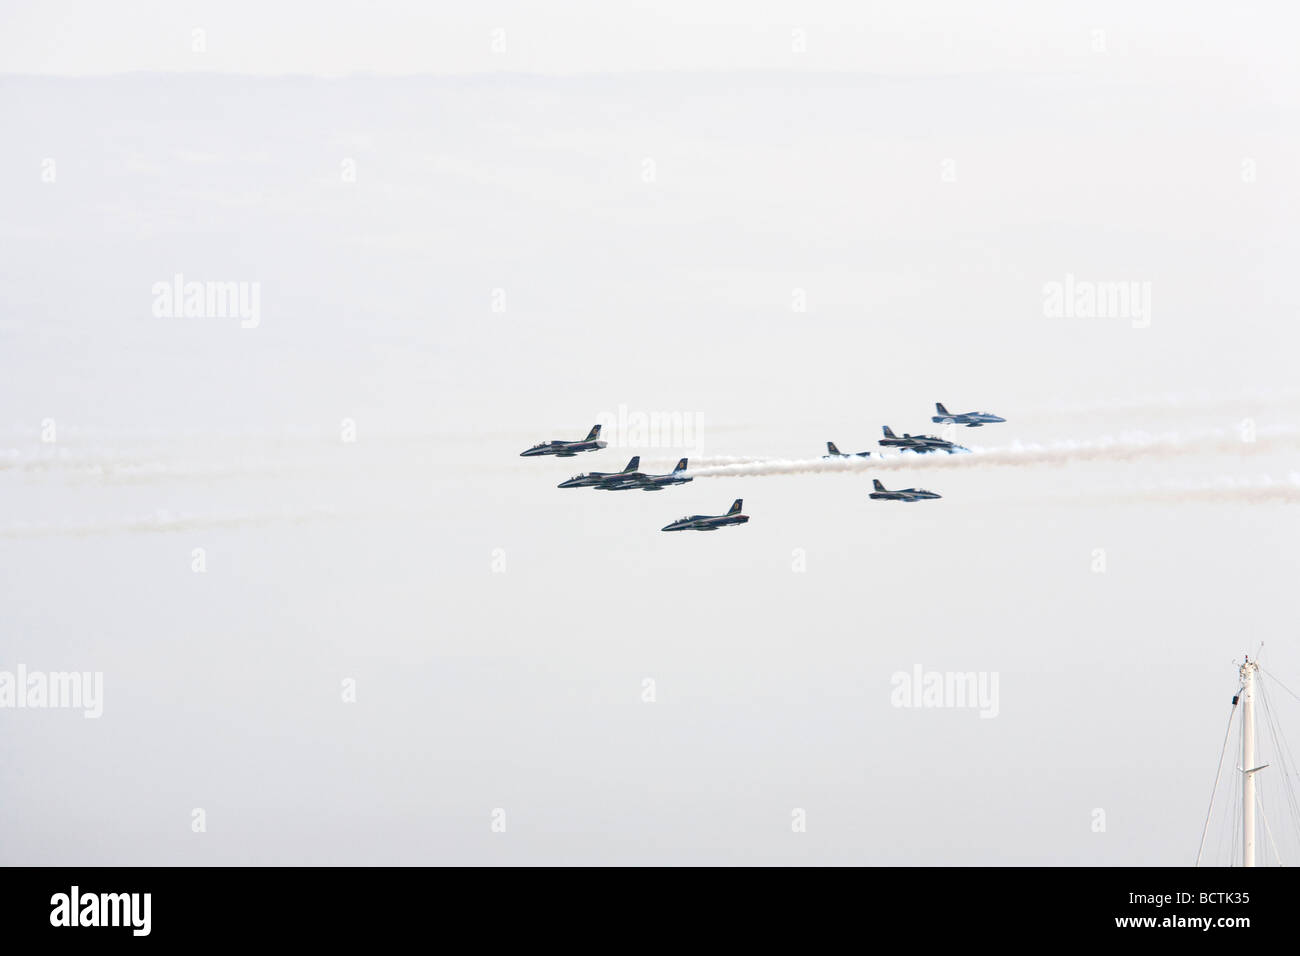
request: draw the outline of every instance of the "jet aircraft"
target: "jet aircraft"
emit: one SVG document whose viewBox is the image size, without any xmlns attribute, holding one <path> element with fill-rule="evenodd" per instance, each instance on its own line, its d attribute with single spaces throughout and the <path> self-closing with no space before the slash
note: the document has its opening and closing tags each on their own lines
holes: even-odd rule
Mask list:
<svg viewBox="0 0 1300 956">
<path fill-rule="evenodd" d="M 643 475 L 640 481 L 636 486 L 645 491 L 658 490 L 668 487 L 693 481 L 691 477 L 685 474 L 688 463 L 688 458 L 681 458 L 671 473 L 663 475 Z"/>
<path fill-rule="evenodd" d="M 873 479 L 874 491 L 869 494 L 870 499 L 885 500 L 896 500 L 910 502 L 928 499 L 935 499 L 943 497 L 936 493 L 923 489 L 912 488 L 908 489 L 892 490 L 887 490 L 879 479 Z"/>
<path fill-rule="evenodd" d="M 529 457 L 547 455 L 552 455 L 560 457 L 572 457 L 581 452 L 598 450 L 607 447 L 607 442 L 598 440 L 602 428 L 601 424 L 595 424 L 585 439 L 573 441 L 554 440 L 538 444 L 521 453 L 520 457 Z"/>
<path fill-rule="evenodd" d="M 620 482 L 628 480 L 635 476 L 639 467 L 639 456 L 634 456 L 623 471 L 615 473 L 605 473 L 595 472 L 583 474 L 569 479 L 561 483 L 556 487 L 563 488 L 586 487 L 603 487 L 607 484 Z"/>
<path fill-rule="evenodd" d="M 934 451 L 944 451 L 951 453 L 958 451 L 969 451 L 969 449 L 938 437 L 920 435 L 916 436 L 906 433 L 901 437 L 895 435 L 890 427 L 886 425 L 883 429 L 884 438 L 879 441 L 879 445 L 913 450 L 918 453 L 926 453 Z"/>
<path fill-rule="evenodd" d="M 960 424 L 969 427 L 980 427 L 986 424 L 1006 422 L 1005 418 L 985 412 L 974 412 L 954 414 L 948 412 L 943 403 L 936 403 L 936 410 L 938 414 L 931 418 L 932 423 L 949 424 Z"/>
<path fill-rule="evenodd" d="M 741 513 L 743 499 L 737 499 L 725 515 L 714 516 L 692 515 L 681 518 L 660 529 L 665 532 L 686 530 L 713 531 L 727 526 L 748 523 L 749 517 Z"/>
<path fill-rule="evenodd" d="M 828 454 L 823 456 L 824 459 L 861 457 L 866 458 L 871 456 L 871 452 L 867 451 L 855 453 L 844 453 L 840 452 L 835 443 L 827 441 L 827 448 Z"/>
</svg>

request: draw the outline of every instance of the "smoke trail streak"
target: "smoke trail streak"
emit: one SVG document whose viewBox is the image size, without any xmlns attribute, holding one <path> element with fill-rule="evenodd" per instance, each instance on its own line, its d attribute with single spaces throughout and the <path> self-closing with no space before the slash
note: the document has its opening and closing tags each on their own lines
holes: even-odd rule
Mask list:
<svg viewBox="0 0 1300 956">
<path fill-rule="evenodd" d="M 774 460 L 769 456 L 754 455 L 742 456 L 733 455 L 699 456 L 692 456 L 686 450 L 678 458 L 642 457 L 642 469 L 659 467 L 672 468 L 681 457 L 687 457 L 691 466 L 709 467 L 742 464 L 750 464 Z"/>
<path fill-rule="evenodd" d="M 1227 476 L 1210 481 L 1193 483 L 1183 482 L 1142 489 L 1124 497 L 1150 501 L 1177 502 L 1220 502 L 1225 501 L 1263 503 L 1300 503 L 1300 472 L 1293 472 L 1282 479 L 1265 476 L 1250 478 Z"/>
<path fill-rule="evenodd" d="M 48 524 L 23 523 L 0 527 L 0 539 L 14 538 L 79 537 L 99 535 L 172 532 L 215 529 L 248 528 L 280 523 L 299 524 L 336 518 L 338 513 L 327 509 L 279 513 L 206 515 L 176 514 L 162 511 L 150 514 L 112 519 L 87 520 L 76 523 Z"/>
<path fill-rule="evenodd" d="M 1080 461 L 1114 461 L 1210 454 L 1228 451 L 1258 452 L 1281 446 L 1295 446 L 1300 440 L 1300 429 L 1287 425 L 1261 427 L 1251 442 L 1244 441 L 1237 431 L 1219 429 L 1187 434 L 1150 435 L 1141 433 L 1089 441 L 1073 441 L 1038 444 L 1020 443 L 956 454 L 900 452 L 884 457 L 837 459 L 774 460 L 689 468 L 690 477 L 736 477 L 825 473 L 856 473 L 899 470 L 1000 466 L 1062 465 Z"/>
</svg>

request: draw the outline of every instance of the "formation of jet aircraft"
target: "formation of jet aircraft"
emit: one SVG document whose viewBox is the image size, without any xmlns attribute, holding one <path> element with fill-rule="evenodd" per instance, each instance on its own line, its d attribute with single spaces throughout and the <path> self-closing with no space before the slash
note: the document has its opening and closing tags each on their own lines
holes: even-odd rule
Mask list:
<svg viewBox="0 0 1300 956">
<path fill-rule="evenodd" d="M 884 436 L 878 443 L 883 446 L 911 450 L 918 453 L 927 453 L 939 451 L 951 453 L 970 450 L 952 442 L 935 436 L 913 435 L 906 433 L 901 437 L 897 436 L 887 424 L 883 429 Z"/>
<path fill-rule="evenodd" d="M 693 481 L 688 471 L 688 458 L 681 458 L 671 472 L 659 476 L 640 472 L 640 456 L 633 456 L 621 472 L 586 472 L 559 483 L 558 488 L 587 487 L 605 491 L 631 490 L 656 491 Z M 918 453 L 945 452 L 951 454 L 970 450 L 943 438 L 905 433 L 900 438 L 886 424 L 879 445 Z M 722 515 L 689 515 L 664 526 L 663 531 L 709 531 L 749 522 L 749 517 L 741 513 L 743 499 L 736 499 L 729 511 Z M 554 440 L 536 445 L 521 453 L 521 457 L 545 456 L 572 457 L 579 453 L 607 448 L 607 442 L 600 440 L 601 424 L 596 424 L 584 439 L 574 441 Z M 981 427 L 986 424 L 1006 422 L 1005 418 L 986 412 L 950 413 L 942 403 L 935 403 L 936 413 L 930 420 L 935 423 Z M 879 479 L 873 479 L 873 490 L 869 495 L 870 499 L 912 502 L 943 497 L 937 493 L 917 488 L 888 490 Z M 834 442 L 827 441 L 825 459 L 872 458 L 872 451 L 849 453 L 841 452 Z"/>
<path fill-rule="evenodd" d="M 950 413 L 942 403 L 936 403 L 937 414 L 931 418 L 932 423 L 951 424 L 960 424 L 969 427 L 981 427 L 985 424 L 1006 422 L 1005 418 L 986 412 L 972 412 L 956 414 Z"/>
<path fill-rule="evenodd" d="M 723 515 L 712 516 L 698 515 L 685 516 L 665 526 L 661 530 L 666 532 L 690 530 L 699 531 L 713 531 L 728 526 L 742 524 L 749 522 L 749 517 L 741 513 L 743 499 L 736 499 L 730 509 Z"/>
<path fill-rule="evenodd" d="M 935 499 L 943 497 L 936 493 L 923 489 L 914 488 L 894 490 L 888 490 L 879 479 L 873 479 L 874 491 L 869 494 L 870 499 L 885 500 L 896 500 L 910 502 L 928 499 Z"/>
<path fill-rule="evenodd" d="M 601 424 L 595 424 L 585 439 L 573 441 L 554 440 L 540 443 L 520 453 L 520 457 L 528 457 L 550 455 L 561 457 L 572 457 L 581 452 L 598 450 L 607 447 L 607 442 L 598 440 L 602 428 Z"/>
<path fill-rule="evenodd" d="M 821 457 L 825 459 L 840 458 L 849 458 L 858 457 L 867 458 L 871 456 L 871 452 L 867 451 L 852 453 L 842 453 L 833 442 L 827 441 L 827 454 Z"/>
</svg>

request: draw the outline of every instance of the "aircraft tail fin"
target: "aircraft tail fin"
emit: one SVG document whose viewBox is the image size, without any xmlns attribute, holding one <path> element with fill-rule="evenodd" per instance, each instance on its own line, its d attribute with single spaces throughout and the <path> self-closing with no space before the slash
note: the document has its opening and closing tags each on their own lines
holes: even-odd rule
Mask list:
<svg viewBox="0 0 1300 956">
<path fill-rule="evenodd" d="M 941 415 L 946 416 L 950 414 L 942 403 L 937 402 L 935 407 L 938 414 Z"/>
<path fill-rule="evenodd" d="M 834 455 L 839 455 L 840 453 L 835 443 L 828 441 L 827 444 L 827 450 L 829 454 Z"/>
<path fill-rule="evenodd" d="M 736 499 L 727 514 L 728 515 L 735 515 L 740 513 L 742 509 L 743 499 Z"/>
<path fill-rule="evenodd" d="M 882 492 L 887 490 L 879 479 L 873 479 L 874 490 L 878 492 Z"/>
<path fill-rule="evenodd" d="M 893 438 L 897 437 L 893 432 L 889 425 L 885 425 L 883 428 L 883 433 L 884 437 L 889 438 Z"/>
<path fill-rule="evenodd" d="M 586 441 L 592 441 L 597 440 L 601 432 L 602 426 L 601 424 L 597 424 L 592 427 L 585 440 Z"/>
<path fill-rule="evenodd" d="M 684 457 L 685 458 L 680 459 L 674 469 L 674 473 L 679 473 L 685 471 L 688 465 L 688 459 Z"/>
<path fill-rule="evenodd" d="M 630 460 L 622 473 L 630 473 L 639 469 L 640 460 L 639 456 L 633 456 Z"/>
</svg>

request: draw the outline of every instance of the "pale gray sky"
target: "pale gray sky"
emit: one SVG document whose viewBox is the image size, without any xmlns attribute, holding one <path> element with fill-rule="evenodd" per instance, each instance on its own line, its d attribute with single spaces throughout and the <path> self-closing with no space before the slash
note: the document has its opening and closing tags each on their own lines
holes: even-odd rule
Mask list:
<svg viewBox="0 0 1300 956">
<path fill-rule="evenodd" d="M 1251 490 L 1297 470 L 1297 87 L 1287 23 L 1277 8 L 1168 3 L 1137 14 L 1126 4 L 897 4 L 648 4 L 614 14 L 604 4 L 474 5 L 465 14 L 418 4 L 38 4 L 0 13 L 0 72 L 0 88 L 0 454 L 0 668 L 103 671 L 105 714 L 0 710 L 0 863 L 1188 863 L 1194 857 L 1238 656 L 1266 640 L 1265 663 L 1300 687 L 1300 656 L 1289 633 L 1300 541 L 1296 504 Z M 886 483 L 938 490 L 944 499 L 908 505 L 868 500 L 871 473 L 710 477 L 658 494 L 556 490 L 574 472 L 729 455 L 814 460 L 832 439 L 845 451 L 874 448 L 882 426 L 928 432 L 934 401 L 1006 415 L 1007 423 L 958 436 L 972 445 L 1044 444 L 1058 450 L 1015 465 L 891 470 Z M 698 426 L 685 445 L 652 437 L 570 461 L 519 459 L 531 442 L 573 436 L 622 409 L 682 416 Z M 916 668 L 999 675 L 999 715 L 894 707 L 890 678 Z M 259 322 L 159 316 L 152 289 L 175 276 L 258 284 Z M 1069 279 L 1146 287 L 1146 317 L 1050 316 L 1043 289 Z M 707 536 L 658 532 L 675 516 L 720 511 L 742 496 L 750 524 Z M 1123 438 L 1164 435 L 1160 453 L 1067 455 L 1064 446 Z M 807 28 L 808 53 L 791 52 L 793 28 Z M 370 72 L 456 76 L 323 78 Z"/>
<path fill-rule="evenodd" d="M 690 0 L 612 4 L 591 0 L 560 0 L 542 5 L 524 2 L 318 2 L 140 0 L 127 4 L 72 2 L 8 3 L 0 11 L 0 61 L 6 71 L 74 75 L 142 70 L 312 74 L 528 72 L 567 73 L 673 70 L 800 69 L 915 75 L 955 72 L 1039 71 L 1046 69 L 1136 72 L 1203 71 L 1209 59 L 1235 68 L 1294 74 L 1289 42 L 1295 7 L 1284 3 L 1169 3 L 1138 5 L 1117 0 L 1045 4 L 1037 2 L 897 2 Z M 795 30 L 803 31 L 806 53 L 792 51 Z M 1102 66 L 1096 44 L 1103 43 L 1111 59 Z M 203 50 L 195 51 L 195 30 L 203 31 Z"/>
</svg>

